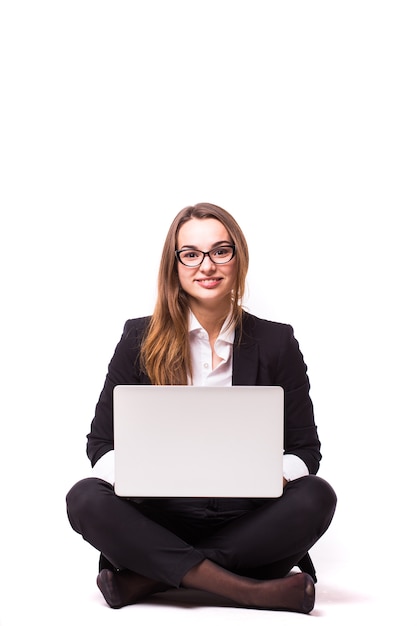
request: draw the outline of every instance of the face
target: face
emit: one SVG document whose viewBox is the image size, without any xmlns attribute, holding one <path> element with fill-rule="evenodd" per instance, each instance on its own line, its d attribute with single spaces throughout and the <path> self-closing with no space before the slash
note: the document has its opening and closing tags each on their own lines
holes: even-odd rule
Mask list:
<svg viewBox="0 0 417 626">
<path fill-rule="evenodd" d="M 205 256 L 203 263 L 197 267 L 187 267 L 177 261 L 178 273 L 181 287 L 189 296 L 192 309 L 193 305 L 209 309 L 218 309 L 223 306 L 226 313 L 230 307 L 231 293 L 235 284 L 237 271 L 236 256 L 226 264 L 214 264 L 209 257 Z M 203 219 L 192 218 L 179 228 L 177 246 L 179 250 L 190 247 L 205 252 L 222 245 L 233 243 L 227 230 L 219 220 L 213 218 Z"/>
</svg>

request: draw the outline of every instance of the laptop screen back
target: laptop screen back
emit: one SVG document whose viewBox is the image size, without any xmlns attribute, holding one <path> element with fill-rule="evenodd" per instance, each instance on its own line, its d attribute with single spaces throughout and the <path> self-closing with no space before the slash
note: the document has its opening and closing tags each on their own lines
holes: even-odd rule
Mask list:
<svg viewBox="0 0 417 626">
<path fill-rule="evenodd" d="M 215 387 L 118 385 L 114 391 L 115 492 L 121 497 L 279 497 L 282 493 L 283 419 L 283 388 L 250 386 Z"/>
</svg>

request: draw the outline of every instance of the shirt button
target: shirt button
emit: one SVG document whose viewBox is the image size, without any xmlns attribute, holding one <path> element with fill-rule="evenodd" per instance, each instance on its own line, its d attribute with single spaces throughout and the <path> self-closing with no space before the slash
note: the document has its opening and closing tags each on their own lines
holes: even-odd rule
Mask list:
<svg viewBox="0 0 417 626">
<path fill-rule="evenodd" d="M 206 363 L 204 363 L 204 367 L 206 370 L 209 366 L 209 365 L 206 361 Z"/>
</svg>

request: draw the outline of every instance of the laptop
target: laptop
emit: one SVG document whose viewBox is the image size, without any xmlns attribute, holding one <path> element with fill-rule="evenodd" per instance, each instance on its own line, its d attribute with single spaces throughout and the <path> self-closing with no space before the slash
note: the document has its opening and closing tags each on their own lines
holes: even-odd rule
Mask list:
<svg viewBox="0 0 417 626">
<path fill-rule="evenodd" d="M 138 498 L 183 497 L 276 498 L 282 494 L 282 482 L 284 393 L 281 386 L 242 386 L 220 387 L 127 385 L 118 385 L 114 390 L 115 493 L 120 496 Z"/>
</svg>

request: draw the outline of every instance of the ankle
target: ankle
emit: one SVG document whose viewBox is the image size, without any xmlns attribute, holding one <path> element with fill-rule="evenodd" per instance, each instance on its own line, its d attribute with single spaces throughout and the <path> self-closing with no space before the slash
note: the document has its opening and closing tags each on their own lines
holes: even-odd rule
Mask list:
<svg viewBox="0 0 417 626">
<path fill-rule="evenodd" d="M 134 572 L 128 570 L 124 570 L 115 572 L 104 569 L 99 574 L 97 578 L 97 584 L 105 599 L 111 608 L 118 608 L 139 602 L 150 595 L 166 590 L 168 586 L 164 584 L 147 578 Z"/>
</svg>

